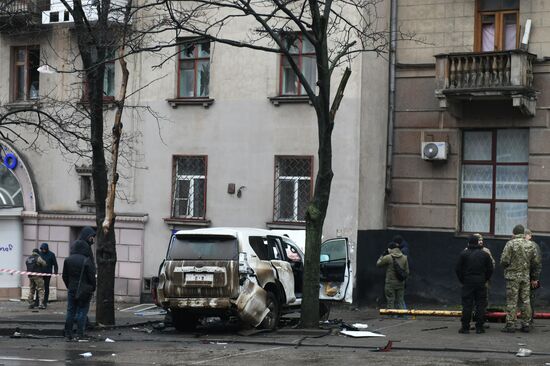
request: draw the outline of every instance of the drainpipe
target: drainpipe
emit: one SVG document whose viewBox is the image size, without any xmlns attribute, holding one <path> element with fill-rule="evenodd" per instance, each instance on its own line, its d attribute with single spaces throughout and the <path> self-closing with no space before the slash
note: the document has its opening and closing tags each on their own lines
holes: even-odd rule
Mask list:
<svg viewBox="0 0 550 366">
<path fill-rule="evenodd" d="M 397 0 L 391 0 L 390 31 L 389 66 L 389 84 L 388 107 L 387 139 L 386 171 L 385 188 L 386 197 L 388 197 L 391 190 L 391 182 L 393 163 L 394 126 L 395 114 L 395 83 L 396 57 L 397 35 Z"/>
</svg>

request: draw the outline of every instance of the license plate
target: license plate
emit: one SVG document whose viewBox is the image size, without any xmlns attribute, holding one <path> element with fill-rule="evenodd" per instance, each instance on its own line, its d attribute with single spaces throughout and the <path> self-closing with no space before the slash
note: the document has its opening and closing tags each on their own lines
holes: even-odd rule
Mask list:
<svg viewBox="0 0 550 366">
<path fill-rule="evenodd" d="M 185 282 L 189 282 L 213 283 L 213 274 L 191 273 L 186 273 L 185 276 Z"/>
</svg>

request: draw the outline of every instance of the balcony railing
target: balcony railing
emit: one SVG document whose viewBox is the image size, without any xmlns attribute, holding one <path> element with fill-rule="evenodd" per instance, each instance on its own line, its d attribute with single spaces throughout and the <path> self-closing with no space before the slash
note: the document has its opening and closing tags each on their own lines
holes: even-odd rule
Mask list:
<svg viewBox="0 0 550 366">
<path fill-rule="evenodd" d="M 9 16 L 27 14 L 32 14 L 39 15 L 43 11 L 49 9 L 50 4 L 50 0 L 2 0 L 0 3 L 0 16 Z"/>
<path fill-rule="evenodd" d="M 520 50 L 480 53 L 457 53 L 436 55 L 436 87 L 435 94 L 439 98 L 441 107 L 446 107 L 449 101 L 457 100 L 512 99 L 514 106 L 520 107 L 529 114 L 534 114 L 535 102 L 535 91 L 533 87 L 533 64 L 536 59 L 536 55 Z"/>
<path fill-rule="evenodd" d="M 41 15 L 42 11 L 49 9 L 50 4 L 49 0 L 0 0 L 0 32 L 15 33 L 25 31 L 30 27 L 40 25 L 41 23 Z"/>
</svg>

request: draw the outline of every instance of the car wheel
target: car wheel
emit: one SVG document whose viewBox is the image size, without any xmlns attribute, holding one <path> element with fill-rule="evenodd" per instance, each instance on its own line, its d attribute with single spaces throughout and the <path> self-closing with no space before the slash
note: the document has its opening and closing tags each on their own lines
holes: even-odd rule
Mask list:
<svg viewBox="0 0 550 366">
<path fill-rule="evenodd" d="M 278 299 L 274 293 L 267 291 L 266 301 L 267 307 L 269 310 L 269 312 L 261 323 L 260 328 L 264 329 L 275 330 L 278 324 L 280 315 L 280 305 Z"/>
<path fill-rule="evenodd" d="M 172 322 L 177 331 L 191 331 L 195 330 L 199 320 L 196 315 L 192 315 L 182 311 L 172 311 Z"/>
</svg>

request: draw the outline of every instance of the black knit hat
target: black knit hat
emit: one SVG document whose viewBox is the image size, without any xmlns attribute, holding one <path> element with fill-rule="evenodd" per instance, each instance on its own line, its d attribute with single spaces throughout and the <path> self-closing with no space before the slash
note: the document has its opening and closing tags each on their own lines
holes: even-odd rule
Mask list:
<svg viewBox="0 0 550 366">
<path fill-rule="evenodd" d="M 468 245 L 472 246 L 479 245 L 479 237 L 475 236 L 476 235 L 471 235 L 468 239 Z"/>
</svg>

